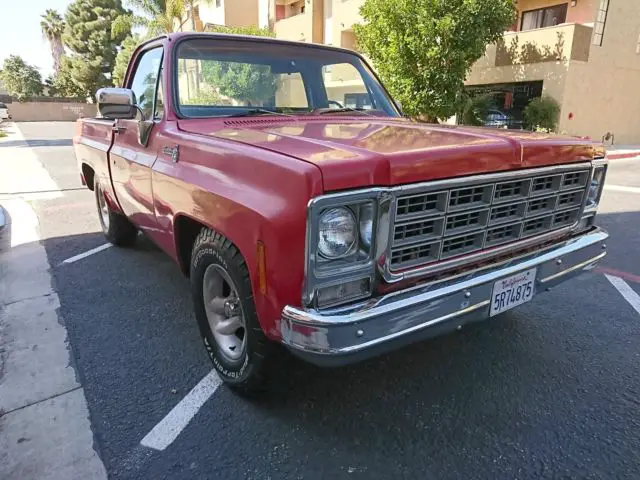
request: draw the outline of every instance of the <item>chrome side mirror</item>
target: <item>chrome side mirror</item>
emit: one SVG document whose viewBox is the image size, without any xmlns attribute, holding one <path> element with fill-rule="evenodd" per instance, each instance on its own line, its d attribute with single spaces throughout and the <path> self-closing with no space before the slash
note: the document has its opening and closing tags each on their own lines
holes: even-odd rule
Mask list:
<svg viewBox="0 0 640 480">
<path fill-rule="evenodd" d="M 136 119 L 138 108 L 136 104 L 135 95 L 132 90 L 124 88 L 100 88 L 96 95 L 99 113 L 103 117 L 113 119 Z"/>
</svg>

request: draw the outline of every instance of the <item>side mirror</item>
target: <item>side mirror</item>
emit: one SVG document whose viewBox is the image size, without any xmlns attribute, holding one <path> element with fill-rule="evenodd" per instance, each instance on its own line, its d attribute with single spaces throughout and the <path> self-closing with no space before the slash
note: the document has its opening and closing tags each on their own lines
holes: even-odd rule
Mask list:
<svg viewBox="0 0 640 480">
<path fill-rule="evenodd" d="M 114 119 L 132 119 L 136 118 L 138 109 L 135 99 L 135 95 L 132 90 L 124 88 L 100 88 L 96 95 L 98 110 L 102 117 Z"/>
</svg>

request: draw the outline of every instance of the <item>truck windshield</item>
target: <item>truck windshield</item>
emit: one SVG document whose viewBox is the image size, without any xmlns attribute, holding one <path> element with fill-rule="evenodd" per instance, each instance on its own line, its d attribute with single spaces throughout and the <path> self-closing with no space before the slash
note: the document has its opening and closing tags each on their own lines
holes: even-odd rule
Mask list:
<svg viewBox="0 0 640 480">
<path fill-rule="evenodd" d="M 244 116 L 248 115 L 289 114 L 343 113 L 390 116 L 399 116 L 397 109 L 368 67 L 357 55 L 325 48 L 299 45 L 291 45 L 247 39 L 222 40 L 218 38 L 185 40 L 179 44 L 176 57 L 175 80 L 177 87 L 177 105 L 179 113 L 186 117 Z"/>
</svg>

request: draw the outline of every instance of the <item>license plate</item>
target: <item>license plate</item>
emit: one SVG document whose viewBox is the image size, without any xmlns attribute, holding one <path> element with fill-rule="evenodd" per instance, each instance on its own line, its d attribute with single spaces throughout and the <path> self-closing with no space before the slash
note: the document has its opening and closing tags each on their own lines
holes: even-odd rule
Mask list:
<svg viewBox="0 0 640 480">
<path fill-rule="evenodd" d="M 496 315 L 529 301 L 533 297 L 534 291 L 534 284 L 536 273 L 536 269 L 534 268 L 499 280 L 494 283 L 491 304 L 490 316 Z"/>
</svg>

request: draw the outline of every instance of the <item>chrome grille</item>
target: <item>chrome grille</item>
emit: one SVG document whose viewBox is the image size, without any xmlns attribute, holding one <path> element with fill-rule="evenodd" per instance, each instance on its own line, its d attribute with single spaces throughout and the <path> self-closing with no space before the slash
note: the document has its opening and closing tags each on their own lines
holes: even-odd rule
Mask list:
<svg viewBox="0 0 640 480">
<path fill-rule="evenodd" d="M 445 211 L 447 198 L 446 196 L 446 192 L 441 192 L 439 193 L 431 193 L 407 196 L 398 199 L 396 212 L 399 217 L 421 216 Z"/>
<path fill-rule="evenodd" d="M 590 169 L 583 164 L 572 169 L 542 169 L 523 171 L 522 175 L 510 173 L 485 176 L 495 181 L 484 180 L 480 175 L 467 180 L 435 182 L 433 187 L 426 185 L 422 192 L 409 188 L 398 193 L 395 200 L 395 218 L 391 236 L 390 265 L 392 270 L 404 269 L 444 260 L 541 234 L 575 224 L 579 220 L 582 210 L 584 196 L 590 176 Z"/>
</svg>

